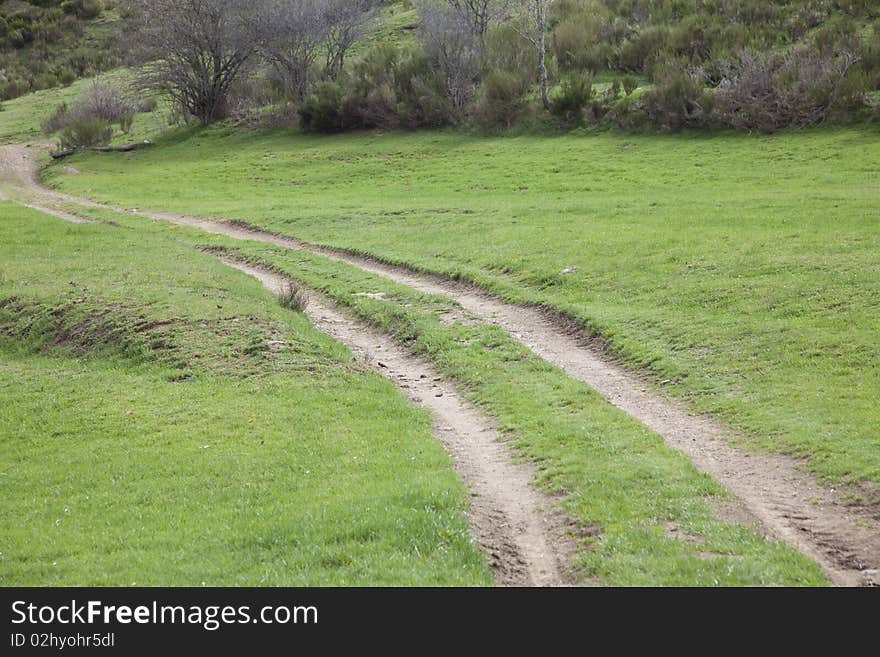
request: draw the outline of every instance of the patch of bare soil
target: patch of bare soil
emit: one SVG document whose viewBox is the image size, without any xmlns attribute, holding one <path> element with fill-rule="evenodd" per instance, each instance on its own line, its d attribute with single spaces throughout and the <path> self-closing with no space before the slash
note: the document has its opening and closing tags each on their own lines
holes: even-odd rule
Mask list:
<svg viewBox="0 0 880 657">
<path fill-rule="evenodd" d="M 474 318 L 500 326 L 542 358 L 562 368 L 570 376 L 594 388 L 615 405 L 663 437 L 669 445 L 686 453 L 700 470 L 709 474 L 738 496 L 736 508 L 725 509 L 723 515 L 757 521 L 768 536 L 784 541 L 817 561 L 836 585 L 880 585 L 880 517 L 874 504 L 858 505 L 846 500 L 847 489 L 820 484 L 815 477 L 798 469 L 795 459 L 766 453 L 755 454 L 732 447 L 733 431 L 712 418 L 691 413 L 682 404 L 656 393 L 639 375 L 610 360 L 599 343 L 572 329 L 571 323 L 539 309 L 508 304 L 468 286 L 344 252 L 319 247 L 288 237 L 283 237 L 236 222 L 223 222 L 168 213 L 132 211 L 136 214 L 193 227 L 243 240 L 251 240 L 317 253 L 427 293 L 443 295 L 455 300 Z M 25 161 L 16 158 L 9 167 L 15 175 L 34 184 L 31 193 L 39 204 L 78 200 L 41 187 L 35 182 Z M 98 204 L 80 199 L 83 204 L 94 207 Z"/>
<path fill-rule="evenodd" d="M 92 223 L 89 219 L 81 217 L 40 202 L 39 200 L 41 188 L 37 170 L 34 149 L 23 145 L 13 145 L 9 146 L 0 146 L 0 200 L 13 200 L 24 206 L 41 211 L 71 223 Z"/>
</svg>

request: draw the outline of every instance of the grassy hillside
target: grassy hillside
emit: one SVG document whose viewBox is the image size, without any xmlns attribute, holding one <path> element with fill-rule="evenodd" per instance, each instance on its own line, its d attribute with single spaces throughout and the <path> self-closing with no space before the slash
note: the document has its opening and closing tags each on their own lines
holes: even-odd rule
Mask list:
<svg viewBox="0 0 880 657">
<path fill-rule="evenodd" d="M 659 0 L 642 1 L 621 0 L 560 0 L 551 7 L 552 50 L 562 68 L 600 70 L 608 69 L 650 73 L 667 61 L 683 60 L 692 65 L 706 66 L 710 77 L 719 73 L 719 62 L 734 57 L 744 49 L 754 52 L 780 51 L 802 43 L 816 44 L 820 47 L 847 48 L 867 55 L 871 69 L 880 75 L 880 6 L 871 0 Z"/>
<path fill-rule="evenodd" d="M 0 113 L 0 144 L 28 143 L 52 140 L 57 141 L 57 134 L 45 135 L 43 125 L 61 104 L 74 105 L 77 99 L 96 83 L 113 86 L 124 90 L 130 88 L 135 74 L 130 69 L 116 69 L 96 77 L 79 80 L 68 86 L 39 91 L 5 102 Z M 166 100 L 160 99 L 157 109 L 151 112 L 134 114 L 130 131 L 123 133 L 115 126 L 113 140 L 117 143 L 139 141 L 155 137 L 170 129 L 170 107 Z"/>
<path fill-rule="evenodd" d="M 445 132 L 308 139 L 278 132 L 257 134 L 219 128 L 192 134 L 130 157 L 80 156 L 66 162 L 78 171 L 72 176 L 60 165 L 46 172 L 49 182 L 62 190 L 124 205 L 240 219 L 319 243 L 370 253 L 380 258 L 478 282 L 510 299 L 546 304 L 570 314 L 608 340 L 612 351 L 637 366 L 649 368 L 669 393 L 687 398 L 696 408 L 715 412 L 753 435 L 763 447 L 810 457 L 810 468 L 834 479 L 880 481 L 880 452 L 877 448 L 880 297 L 880 234 L 875 218 L 880 175 L 880 140 L 875 132 L 840 130 L 753 138 L 738 136 L 633 137 L 613 134 L 482 139 Z"/>
<path fill-rule="evenodd" d="M 194 250 L 180 232 L 133 225 L 116 215 L 117 225 L 73 225 L 8 203 L 1 203 L 0 216 L 0 585 L 479 585 L 492 581 L 468 530 L 463 491 L 446 453 L 432 436 L 429 415 L 412 407 L 384 378 L 360 370 L 347 350 L 314 329 L 303 314 L 285 310 L 255 281 Z"/>
</svg>

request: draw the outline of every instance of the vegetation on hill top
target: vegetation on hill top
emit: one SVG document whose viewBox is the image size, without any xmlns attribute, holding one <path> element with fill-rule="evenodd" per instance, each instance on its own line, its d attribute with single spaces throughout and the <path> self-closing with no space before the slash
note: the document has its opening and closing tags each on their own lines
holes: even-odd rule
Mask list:
<svg viewBox="0 0 880 657">
<path fill-rule="evenodd" d="M 7 100 L 31 92 L 70 84 L 80 78 L 90 76 L 118 65 L 119 60 L 114 41 L 119 23 L 119 15 L 111 0 L 6 0 L 0 3 L 0 100 Z"/>
<path fill-rule="evenodd" d="M 123 28 L 128 55 L 142 64 L 142 84 L 170 96 L 180 119 L 210 123 L 225 119 L 301 127 L 312 132 L 475 125 L 485 130 L 507 129 L 516 125 L 612 125 L 627 129 L 672 131 L 691 127 L 724 127 L 765 132 L 880 116 L 880 7 L 866 0 L 744 0 L 530 0 L 430 0 L 387 2 L 380 0 L 305 0 L 295 3 L 218 0 L 192 5 L 165 0 L 125 0 L 116 7 L 100 0 L 15 2 L 2 4 L 0 98 L 65 83 L 116 63 L 110 34 Z"/>
</svg>

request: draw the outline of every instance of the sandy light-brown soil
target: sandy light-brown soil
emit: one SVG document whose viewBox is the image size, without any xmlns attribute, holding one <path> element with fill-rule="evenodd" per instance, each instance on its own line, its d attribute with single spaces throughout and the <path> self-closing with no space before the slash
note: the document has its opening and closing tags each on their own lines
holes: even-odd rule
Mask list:
<svg viewBox="0 0 880 657">
<path fill-rule="evenodd" d="M 687 454 L 698 469 L 712 476 L 736 495 L 738 502 L 718 513 L 758 524 L 767 535 L 783 541 L 817 561 L 835 585 L 880 585 L 880 515 L 875 504 L 857 505 L 847 501 L 845 488 L 823 484 L 788 457 L 747 451 L 731 446 L 736 434 L 715 419 L 690 412 L 683 405 L 660 394 L 640 375 L 613 361 L 568 322 L 542 310 L 505 303 L 472 287 L 343 252 L 323 248 L 240 224 L 168 213 L 128 210 L 134 214 L 189 226 L 243 240 L 253 240 L 321 254 L 427 293 L 444 295 L 457 301 L 474 320 L 497 324 L 542 358 L 600 392 L 612 403 L 663 437 L 667 444 Z M 505 469 L 510 462 L 495 439 L 492 428 L 449 389 L 436 398 L 423 385 L 435 378 L 423 369 L 414 380 L 415 367 L 428 368 L 395 348 L 389 338 L 372 333 L 362 326 L 342 332 L 341 325 L 354 326 L 350 321 L 323 320 L 320 316 L 341 318 L 340 313 L 323 304 L 313 321 L 358 351 L 369 353 L 369 343 L 382 344 L 384 364 L 390 365 L 386 352 L 399 356 L 398 381 L 405 380 L 411 398 L 436 400 L 428 405 L 441 423 L 438 435 L 451 451 L 462 474 L 471 485 L 491 473 L 468 472 L 470 458 L 482 458 Z M 539 520 L 546 505 L 528 485 L 529 474 L 517 473 L 516 492 L 499 490 L 493 499 L 497 510 L 475 510 L 474 524 L 478 535 L 491 551 L 508 541 L 502 532 L 491 538 L 499 526 L 512 522 L 517 528 L 506 536 L 521 536 L 524 527 L 532 527 L 528 544 L 500 551 L 499 558 L 513 560 L 498 568 L 502 582 L 561 583 L 559 565 L 565 550 L 559 538 L 560 520 Z M 65 204 L 74 203 L 94 207 L 106 207 L 84 199 L 77 199 L 41 187 L 36 174 L 33 149 L 0 146 L 0 182 L 8 197 L 65 218 L 72 211 Z M 472 434 L 480 438 L 479 454 L 455 453 L 467 447 L 459 436 Z M 536 511 L 515 511 L 513 498 L 501 503 L 505 496 L 522 494 L 524 508 Z M 249 270 L 268 286 L 279 284 L 268 273 Z M 437 400 L 453 401 L 448 408 Z"/>
</svg>

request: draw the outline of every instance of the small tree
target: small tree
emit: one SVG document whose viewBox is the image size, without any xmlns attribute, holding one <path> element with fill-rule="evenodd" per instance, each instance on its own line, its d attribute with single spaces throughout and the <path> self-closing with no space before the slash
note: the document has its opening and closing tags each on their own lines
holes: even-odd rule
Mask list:
<svg viewBox="0 0 880 657">
<path fill-rule="evenodd" d="M 366 27 L 375 15 L 376 0 L 299 0 L 295 2 L 288 0 L 263 0 L 263 6 L 257 9 L 255 21 L 259 26 L 261 51 L 280 79 L 287 95 L 294 100 L 301 101 L 309 91 L 309 74 L 320 55 L 324 52 L 323 79 L 335 80 L 343 69 L 346 57 L 352 46 L 360 40 Z"/>
<path fill-rule="evenodd" d="M 375 17 L 377 8 L 380 3 L 376 0 L 324 0 L 323 20 L 324 24 L 324 45 L 326 56 L 323 72 L 326 79 L 336 79 L 343 69 L 346 57 L 351 47 L 361 39 L 366 28 Z"/>
<path fill-rule="evenodd" d="M 420 6 L 422 20 L 418 37 L 429 62 L 444 76 L 448 96 L 454 110 L 459 113 L 472 98 L 479 78 L 482 62 L 482 50 L 478 36 L 464 14 L 450 7 L 424 1 Z"/>
<path fill-rule="evenodd" d="M 538 57 L 538 74 L 540 85 L 542 104 L 545 110 L 549 110 L 551 106 L 548 91 L 549 84 L 548 79 L 548 72 L 546 62 L 546 32 L 547 14 L 555 0 L 516 0 L 521 6 L 528 21 L 528 29 L 521 30 L 520 34 L 535 47 Z"/>
<path fill-rule="evenodd" d="M 533 11 L 535 19 L 537 44 L 539 63 L 539 71 L 542 103 L 545 109 L 550 109 L 550 104 L 548 94 L 548 76 L 546 64 L 546 9 L 551 0 L 532 0 Z"/>
<path fill-rule="evenodd" d="M 485 43 L 485 37 L 492 23 L 504 15 L 506 3 L 500 0 L 447 0 L 448 5 L 464 17 L 471 25 L 472 30 L 479 38 L 481 43 Z"/>
<path fill-rule="evenodd" d="M 231 85 L 239 77 L 256 50 L 258 24 L 253 19 L 253 2 L 248 0 L 128 0 L 128 10 L 135 23 L 130 35 L 131 43 L 140 59 L 148 63 L 144 79 L 148 86 L 166 92 L 183 112 L 207 125 L 222 117 Z"/>
<path fill-rule="evenodd" d="M 258 15 L 260 38 L 260 49 L 280 80 L 286 95 L 293 100 L 300 101 L 306 96 L 309 88 L 309 71 L 319 55 L 324 37 L 323 0 L 301 0 L 293 3 L 288 0 L 269 0 Z"/>
</svg>

